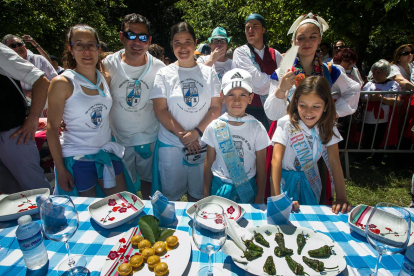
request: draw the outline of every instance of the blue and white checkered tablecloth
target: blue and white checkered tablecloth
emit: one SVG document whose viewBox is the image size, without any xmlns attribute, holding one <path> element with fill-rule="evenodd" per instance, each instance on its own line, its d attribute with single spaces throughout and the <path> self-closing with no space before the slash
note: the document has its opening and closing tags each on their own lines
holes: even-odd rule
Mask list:
<svg viewBox="0 0 414 276">
<path fill-rule="evenodd" d="M 344 251 L 348 268 L 340 275 L 360 275 L 355 271 L 361 267 L 375 267 L 377 253 L 367 242 L 365 238 L 351 231 L 347 223 L 348 214 L 334 215 L 330 208 L 325 206 L 301 206 L 300 212 L 291 214 L 290 219 L 295 226 L 306 227 L 325 234 L 338 243 Z M 121 226 L 111 229 L 103 229 L 91 219 L 87 207 L 97 199 L 77 197 L 73 199 L 79 214 L 80 223 L 77 232 L 69 241 L 72 254 L 80 254 L 85 256 L 88 262 L 87 268 L 91 271 L 92 276 L 99 275 L 107 256 L 111 249 L 126 232 L 132 227 L 136 227 L 141 216 L 154 213 L 150 201 L 145 201 L 145 207 L 142 213 L 136 218 Z M 17 226 L 17 221 L 0 222 L 0 246 L 6 248 L 0 251 L 0 275 L 11 275 L 15 276 L 34 275 L 27 271 L 15 234 Z M 255 205 L 241 204 L 246 211 L 243 219 L 238 222 L 241 226 L 251 225 L 258 226 L 267 224 L 266 211 L 266 205 Z M 56 242 L 49 240 L 44 240 L 48 252 L 49 260 L 48 271 L 42 275 L 58 275 L 54 269 L 66 256 L 67 251 L 63 242 Z M 251 275 L 235 265 L 230 257 L 219 251 L 212 256 L 215 266 L 222 266 L 225 276 L 246 275 Z M 171 227 L 191 233 L 190 219 L 185 212 L 193 203 L 176 202 L 177 223 Z M 188 275 L 196 275 L 200 268 L 208 264 L 208 254 L 201 253 L 193 243 L 191 261 L 187 268 Z M 393 275 L 398 275 L 404 255 L 397 254 L 382 257 L 380 268 L 384 268 Z M 39 215 L 34 215 L 33 220 L 40 223 Z"/>
</svg>

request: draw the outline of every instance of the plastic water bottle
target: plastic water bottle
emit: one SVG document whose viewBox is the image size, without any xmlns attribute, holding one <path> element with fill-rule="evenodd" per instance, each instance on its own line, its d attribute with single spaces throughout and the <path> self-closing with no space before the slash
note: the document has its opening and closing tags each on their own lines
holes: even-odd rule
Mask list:
<svg viewBox="0 0 414 276">
<path fill-rule="evenodd" d="M 402 264 L 400 272 L 398 275 L 401 276 L 409 276 L 414 275 L 414 245 L 409 247 L 406 250 L 405 256 Z"/>
<path fill-rule="evenodd" d="M 38 269 L 42 267 L 47 263 L 48 259 L 47 251 L 45 246 L 43 242 L 43 238 L 41 233 L 41 229 L 38 223 L 32 221 L 31 215 L 26 215 L 18 218 L 18 227 L 16 231 L 16 236 L 21 250 L 23 254 L 24 260 L 27 268 L 31 270 Z"/>
</svg>

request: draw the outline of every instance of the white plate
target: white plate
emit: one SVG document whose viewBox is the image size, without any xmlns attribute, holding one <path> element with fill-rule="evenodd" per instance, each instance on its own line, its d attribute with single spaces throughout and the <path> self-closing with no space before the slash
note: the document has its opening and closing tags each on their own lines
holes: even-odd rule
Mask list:
<svg viewBox="0 0 414 276">
<path fill-rule="evenodd" d="M 122 192 L 107 197 L 95 202 L 88 206 L 88 210 L 93 220 L 102 227 L 106 229 L 110 229 L 116 227 L 125 223 L 129 221 L 139 215 L 142 211 L 145 205 L 138 196 L 128 192 Z"/>
<path fill-rule="evenodd" d="M 218 196 L 213 195 L 200 200 L 186 210 L 187 215 L 191 218 L 193 219 L 195 211 L 197 206 L 204 203 L 215 203 L 222 206 L 225 213 L 228 219 L 232 219 L 236 221 L 237 222 L 238 221 L 244 216 L 245 212 L 244 208 L 229 199 Z"/>
<path fill-rule="evenodd" d="M 291 257 L 297 262 L 303 265 L 304 271 L 310 275 L 319 275 L 323 274 L 312 269 L 303 262 L 302 256 L 305 256 L 309 258 L 308 251 L 310 250 L 317 249 L 325 245 L 334 246 L 332 249 L 337 255 L 332 255 L 328 258 L 318 259 L 320 261 L 324 262 L 325 267 L 333 267 L 338 266 L 338 270 L 326 270 L 324 275 L 330 276 L 337 275 L 346 268 L 346 261 L 344 257 L 344 253 L 337 243 L 332 241 L 329 237 L 321 233 L 316 232 L 308 228 L 285 225 L 278 226 L 272 225 L 264 225 L 259 227 L 250 227 L 246 229 L 252 233 L 255 231 L 262 234 L 269 243 L 270 247 L 268 248 L 256 243 L 264 249 L 263 255 L 259 258 L 251 261 L 246 264 L 235 262 L 236 265 L 245 270 L 255 275 L 268 275 L 263 271 L 263 267 L 268 256 L 273 256 L 277 275 L 295 275 L 290 269 L 284 257 L 283 258 L 277 257 L 274 253 L 274 248 L 278 246 L 274 238 L 276 233 L 278 233 L 278 228 L 284 233 L 285 247 L 291 249 L 295 252 Z M 309 236 L 300 256 L 297 253 L 298 246 L 296 241 L 297 235 L 302 233 Z M 266 231 L 271 234 L 267 236 Z"/>
<path fill-rule="evenodd" d="M 170 269 L 169 275 L 182 275 L 188 265 L 191 254 L 191 241 L 190 236 L 187 232 L 176 230 L 173 235 L 177 237 L 179 241 L 178 247 L 169 251 L 160 256 L 162 262 L 167 263 L 169 271 Z M 122 262 L 123 258 L 127 255 L 131 256 L 140 251 L 139 250 L 131 246 L 130 241 L 131 237 L 138 234 L 141 234 L 138 227 L 136 228 L 131 228 L 124 236 L 111 250 L 104 264 L 101 274 L 103 276 L 114 276 L 117 272 L 117 268 Z M 144 263 L 141 269 L 135 272 L 133 275 L 146 276 L 154 276 L 154 272 L 149 269 L 147 264 Z M 112 261 L 109 256 L 113 257 Z M 118 257 L 114 256 L 118 255 Z"/>
<path fill-rule="evenodd" d="M 361 236 L 366 237 L 365 229 L 366 223 L 372 211 L 375 207 L 364 205 L 358 205 L 353 209 L 349 215 L 348 219 L 348 223 L 351 229 Z M 391 232 L 387 229 L 392 229 L 392 225 L 387 224 L 386 218 L 380 221 L 375 223 L 380 233 L 387 233 Z M 407 247 L 414 244 L 414 224 L 411 220 L 411 230 L 410 239 Z M 390 235 L 386 238 L 391 238 L 395 235 Z M 413 215 L 410 213 L 409 211 L 410 215 Z"/>
<path fill-rule="evenodd" d="M 41 195 L 49 196 L 50 192 L 48 188 L 43 188 L 39 189 L 29 190 L 13 194 L 6 196 L 0 200 L 0 221 L 5 221 L 18 219 L 20 217 L 24 215 L 32 215 L 38 213 L 38 209 L 36 203 L 36 196 L 40 194 Z"/>
</svg>

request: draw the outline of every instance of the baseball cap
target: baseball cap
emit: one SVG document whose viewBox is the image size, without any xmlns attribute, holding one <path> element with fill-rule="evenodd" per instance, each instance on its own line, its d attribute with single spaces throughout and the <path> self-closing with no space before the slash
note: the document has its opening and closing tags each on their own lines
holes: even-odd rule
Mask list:
<svg viewBox="0 0 414 276">
<path fill-rule="evenodd" d="M 250 73 L 249 73 L 245 70 L 239 68 L 235 68 L 225 73 L 222 79 L 222 84 L 221 88 L 223 95 L 227 95 L 228 92 L 234 88 L 239 87 L 243 88 L 249 92 L 249 93 L 253 93 L 252 77 Z"/>
<path fill-rule="evenodd" d="M 211 49 L 210 45 L 206 44 L 203 44 L 203 43 L 199 45 L 195 51 L 194 54 L 198 55 L 201 54 L 209 55 L 211 53 Z"/>
<path fill-rule="evenodd" d="M 210 44 L 213 39 L 223 39 L 223 38 L 227 40 L 227 43 L 231 42 L 229 37 L 227 37 L 227 33 L 225 29 L 220 27 L 216 27 L 213 31 L 211 36 L 208 40 Z"/>
</svg>

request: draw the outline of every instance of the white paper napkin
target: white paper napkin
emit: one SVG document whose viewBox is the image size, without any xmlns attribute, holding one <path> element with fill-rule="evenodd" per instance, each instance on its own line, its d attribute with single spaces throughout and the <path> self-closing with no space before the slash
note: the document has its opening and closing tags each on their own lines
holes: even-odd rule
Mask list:
<svg viewBox="0 0 414 276">
<path fill-rule="evenodd" d="M 245 251 L 246 247 L 243 242 L 243 240 L 252 239 L 254 235 L 244 228 L 240 227 L 236 221 L 229 219 L 228 222 L 228 234 L 232 240 L 227 240 L 222 249 L 223 252 L 231 257 L 233 261 L 236 261 L 240 263 L 248 263 L 247 259 L 241 257 L 244 255 L 243 251 Z"/>
</svg>

